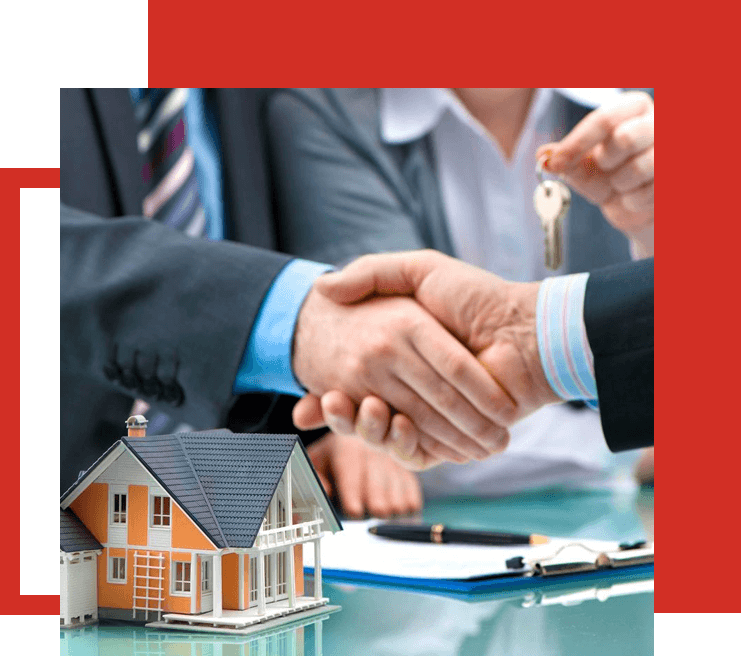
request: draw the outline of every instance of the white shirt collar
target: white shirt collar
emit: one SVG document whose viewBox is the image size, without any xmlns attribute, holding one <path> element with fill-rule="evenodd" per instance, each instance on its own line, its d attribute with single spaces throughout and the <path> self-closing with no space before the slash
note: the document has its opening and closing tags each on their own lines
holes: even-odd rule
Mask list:
<svg viewBox="0 0 741 656">
<path fill-rule="evenodd" d="M 380 105 L 380 123 L 382 140 L 387 143 L 404 143 L 418 139 L 432 131 L 436 127 L 447 109 L 469 124 L 473 118 L 452 92 L 443 88 L 382 88 L 381 92 Z M 593 109 L 614 97 L 622 90 L 603 88 L 584 89 L 544 89 L 537 95 L 533 111 L 535 120 L 547 107 L 554 91 L 577 103 Z"/>
</svg>

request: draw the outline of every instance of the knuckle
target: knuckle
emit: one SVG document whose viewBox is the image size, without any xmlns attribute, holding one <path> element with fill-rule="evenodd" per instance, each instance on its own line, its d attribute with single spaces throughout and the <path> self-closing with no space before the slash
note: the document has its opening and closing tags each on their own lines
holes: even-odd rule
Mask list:
<svg viewBox="0 0 741 656">
<path fill-rule="evenodd" d="M 366 357 L 357 356 L 352 358 L 348 364 L 348 369 L 351 376 L 356 379 L 365 380 L 369 376 L 370 367 Z"/>
<path fill-rule="evenodd" d="M 442 383 L 435 392 L 434 401 L 436 406 L 452 414 L 460 414 L 463 410 L 462 403 L 456 391 L 446 383 Z"/>
<path fill-rule="evenodd" d="M 481 419 L 483 420 L 478 421 L 472 432 L 472 437 L 478 442 L 485 444 L 489 444 L 496 439 L 497 429 L 498 428 L 488 421 Z"/>
<path fill-rule="evenodd" d="M 467 359 L 462 355 L 456 354 L 449 357 L 448 364 L 451 376 L 456 380 L 461 380 L 466 373 L 468 368 Z"/>
<path fill-rule="evenodd" d="M 367 503 L 368 509 L 371 514 L 375 516 L 385 516 L 389 513 L 389 508 L 387 503 L 381 500 L 376 497 L 371 497 Z"/>
<path fill-rule="evenodd" d="M 373 338 L 367 346 L 369 358 L 375 359 L 386 359 L 394 356 L 395 348 L 389 336 L 382 334 L 380 334 Z"/>
<path fill-rule="evenodd" d="M 637 135 L 632 131 L 619 126 L 614 132 L 613 138 L 616 145 L 620 150 L 627 151 L 633 151 L 637 146 Z"/>
</svg>

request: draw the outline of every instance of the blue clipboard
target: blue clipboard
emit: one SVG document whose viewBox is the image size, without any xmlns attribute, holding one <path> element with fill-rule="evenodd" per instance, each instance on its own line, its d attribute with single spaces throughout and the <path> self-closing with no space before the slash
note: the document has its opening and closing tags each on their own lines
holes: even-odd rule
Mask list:
<svg viewBox="0 0 741 656">
<path fill-rule="evenodd" d="M 542 589 L 570 584 L 597 583 L 601 581 L 612 583 L 652 578 L 654 574 L 654 564 L 643 564 L 610 569 L 600 569 L 583 572 L 544 576 L 515 573 L 461 580 L 455 579 L 435 579 L 409 578 L 381 575 L 364 572 L 328 569 L 322 568 L 322 580 L 331 583 L 341 583 L 391 589 L 404 589 L 472 600 L 481 600 L 510 592 L 523 590 Z M 304 567 L 305 573 L 313 576 L 315 570 L 311 567 Z"/>
</svg>

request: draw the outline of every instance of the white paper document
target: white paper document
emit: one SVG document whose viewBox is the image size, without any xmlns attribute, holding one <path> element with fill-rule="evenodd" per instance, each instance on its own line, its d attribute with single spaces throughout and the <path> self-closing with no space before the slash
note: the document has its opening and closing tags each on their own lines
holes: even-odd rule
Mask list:
<svg viewBox="0 0 741 656">
<path fill-rule="evenodd" d="M 343 531 L 324 537 L 321 544 L 321 564 L 323 569 L 366 573 L 383 576 L 408 578 L 464 580 L 516 572 L 506 567 L 506 560 L 522 555 L 525 560 L 547 558 L 555 554 L 562 546 L 574 543 L 574 539 L 554 538 L 547 544 L 536 546 L 521 545 L 504 547 L 457 544 L 442 544 L 410 542 L 387 539 L 368 533 L 368 527 L 381 523 L 377 520 L 362 521 L 343 521 Z M 618 549 L 618 542 L 593 540 L 578 540 L 579 544 L 598 552 Z M 307 545 L 304 549 L 304 566 L 314 568 L 314 549 Z M 528 572 L 527 568 L 515 571 L 519 573 Z"/>
</svg>

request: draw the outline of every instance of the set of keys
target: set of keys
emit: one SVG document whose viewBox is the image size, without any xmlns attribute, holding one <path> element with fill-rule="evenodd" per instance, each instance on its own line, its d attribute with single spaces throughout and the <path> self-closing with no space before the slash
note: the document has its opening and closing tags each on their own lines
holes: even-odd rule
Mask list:
<svg viewBox="0 0 741 656">
<path fill-rule="evenodd" d="M 558 180 L 547 180 L 543 178 L 543 161 L 539 160 L 536 165 L 536 172 L 539 182 L 534 195 L 534 203 L 535 209 L 545 233 L 545 264 L 548 269 L 555 270 L 561 266 L 563 259 L 563 237 L 564 223 L 571 201 L 571 192 L 565 184 Z"/>
</svg>

